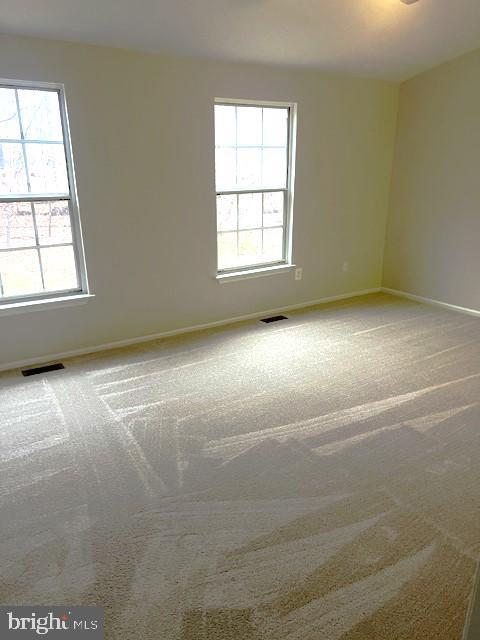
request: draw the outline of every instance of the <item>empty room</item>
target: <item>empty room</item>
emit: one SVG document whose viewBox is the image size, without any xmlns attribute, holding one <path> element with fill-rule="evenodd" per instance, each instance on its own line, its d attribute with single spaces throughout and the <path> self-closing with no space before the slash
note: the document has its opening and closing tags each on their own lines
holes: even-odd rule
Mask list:
<svg viewBox="0 0 480 640">
<path fill-rule="evenodd" d="M 474 0 L 0 0 L 0 640 L 43 637 L 105 640 L 480 640 L 480 144 L 480 2 Z"/>
</svg>

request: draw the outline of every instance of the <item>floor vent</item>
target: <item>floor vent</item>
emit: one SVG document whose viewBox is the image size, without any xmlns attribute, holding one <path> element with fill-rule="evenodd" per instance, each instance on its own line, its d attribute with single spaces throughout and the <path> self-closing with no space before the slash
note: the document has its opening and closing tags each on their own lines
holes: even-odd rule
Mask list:
<svg viewBox="0 0 480 640">
<path fill-rule="evenodd" d="M 22 375 L 26 377 L 38 374 L 64 369 L 64 365 L 61 363 L 53 363 L 55 364 L 46 365 L 22 370 Z"/>
<path fill-rule="evenodd" d="M 288 319 L 287 317 L 282 315 L 277 315 L 279 316 L 268 317 L 270 318 L 261 319 L 261 322 L 268 323 L 270 323 Z"/>
</svg>

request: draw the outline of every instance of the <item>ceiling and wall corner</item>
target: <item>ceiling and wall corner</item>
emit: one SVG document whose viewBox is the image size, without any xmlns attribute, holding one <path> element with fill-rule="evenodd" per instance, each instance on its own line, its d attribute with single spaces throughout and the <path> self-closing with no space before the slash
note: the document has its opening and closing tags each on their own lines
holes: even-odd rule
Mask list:
<svg viewBox="0 0 480 640">
<path fill-rule="evenodd" d="M 212 58 L 234 61 L 314 68 L 325 71 L 401 81 L 476 47 L 480 41 L 480 2 L 474 0 L 421 0 L 407 5 L 403 0 L 269 0 L 204 0 L 197 2 L 174 0 L 81 0 L 14 0 L 0 0 L 1 32 L 6 33 L 88 43 L 174 55 Z"/>
</svg>

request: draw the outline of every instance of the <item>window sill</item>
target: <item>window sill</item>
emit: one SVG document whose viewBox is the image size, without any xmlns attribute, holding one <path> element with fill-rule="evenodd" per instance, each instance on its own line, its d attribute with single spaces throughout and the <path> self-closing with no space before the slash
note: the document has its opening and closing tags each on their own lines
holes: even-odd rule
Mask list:
<svg viewBox="0 0 480 640">
<path fill-rule="evenodd" d="M 84 304 L 95 298 L 95 295 L 82 293 L 81 294 L 59 297 L 36 300 L 31 300 L 23 302 L 17 302 L 9 304 L 0 305 L 0 316 L 17 314 L 31 312 L 39 310 L 47 310 Z"/>
<path fill-rule="evenodd" d="M 217 282 L 222 283 L 230 282 L 240 280 L 256 278 L 291 271 L 295 268 L 296 264 L 282 264 L 268 267 L 261 267 L 249 270 L 217 274 L 216 278 Z"/>
</svg>

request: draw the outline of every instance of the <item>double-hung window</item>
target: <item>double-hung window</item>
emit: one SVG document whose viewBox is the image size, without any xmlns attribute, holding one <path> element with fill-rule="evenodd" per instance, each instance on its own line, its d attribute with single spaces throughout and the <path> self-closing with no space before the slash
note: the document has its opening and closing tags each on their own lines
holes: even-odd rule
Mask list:
<svg viewBox="0 0 480 640">
<path fill-rule="evenodd" d="M 293 133 L 294 105 L 271 103 L 254 103 L 229 102 L 217 100 L 215 106 L 215 140 L 218 275 L 266 268 L 291 263 L 291 213 L 292 209 L 293 155 L 292 151 Z"/>
<path fill-rule="evenodd" d="M 71 153 L 63 89 L 57 85 L 29 85 L 3 80 L 0 84 L 0 310 L 2 305 L 86 292 L 87 287 L 83 259 Z"/>
</svg>

